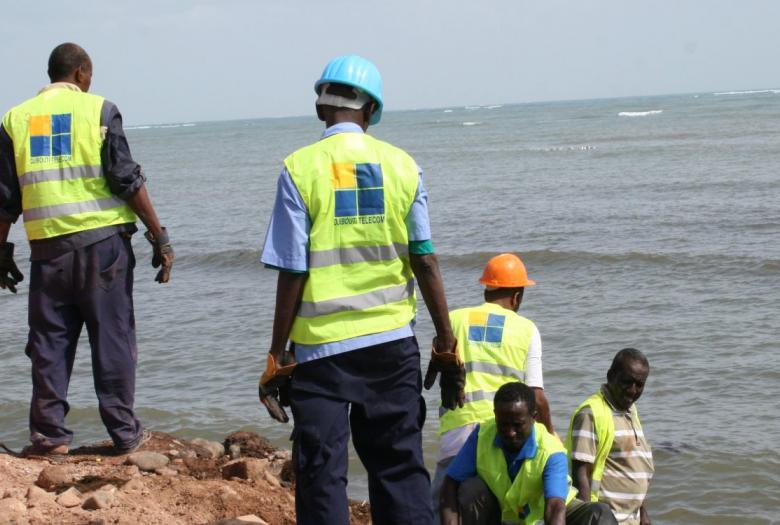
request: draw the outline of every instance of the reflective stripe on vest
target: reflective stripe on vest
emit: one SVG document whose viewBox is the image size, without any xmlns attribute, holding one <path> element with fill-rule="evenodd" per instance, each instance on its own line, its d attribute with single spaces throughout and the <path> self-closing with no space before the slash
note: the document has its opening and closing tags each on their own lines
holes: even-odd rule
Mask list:
<svg viewBox="0 0 780 525">
<path fill-rule="evenodd" d="M 311 221 L 308 276 L 303 292 L 301 304 L 291 330 L 290 339 L 298 344 L 315 345 L 400 328 L 412 320 L 415 310 L 414 280 L 409 261 L 408 238 L 405 220 L 416 195 L 419 178 L 418 169 L 412 158 L 399 149 L 364 134 L 347 132 L 332 135 L 294 153 L 285 160 L 285 165 L 305 204 Z"/>
<path fill-rule="evenodd" d="M 500 386 L 508 382 L 525 380 L 526 357 L 534 329 L 534 323 L 512 311 L 492 303 L 484 303 L 477 307 L 458 309 L 450 313 L 450 320 L 466 368 L 465 403 L 464 407 L 448 410 L 440 406 L 439 413 L 440 421 L 439 430 L 440 434 L 467 424 L 476 423 L 493 417 L 493 397 Z"/>
<path fill-rule="evenodd" d="M 556 437 L 549 433 L 541 423 L 534 423 L 534 437 L 537 448 L 535 455 L 524 460 L 514 480 L 509 477 L 508 468 L 503 450 L 494 444 L 497 432 L 495 419 L 490 419 L 480 424 L 477 446 L 477 473 L 490 489 L 500 503 L 502 512 L 502 523 L 524 523 L 530 525 L 544 518 L 544 491 L 543 480 L 544 468 L 548 459 L 552 454 L 565 451 L 564 447 Z M 565 501 L 567 505 L 575 498 L 576 492 L 571 485 L 571 478 L 568 476 L 569 490 Z"/>
<path fill-rule="evenodd" d="M 22 198 L 23 215 L 28 238 L 32 240 L 45 239 L 102 227 L 135 222 L 135 215 L 127 204 L 113 195 L 103 174 L 101 158 L 103 139 L 101 116 L 104 98 L 64 87 L 55 87 L 43 91 L 37 96 L 10 110 L 3 119 L 3 126 L 12 140 Z"/>
<path fill-rule="evenodd" d="M 574 411 L 570 423 L 565 444 L 568 455 L 570 472 L 572 472 L 571 460 L 574 418 L 583 408 L 588 407 L 593 415 L 597 441 L 597 450 L 590 482 L 590 501 L 597 502 L 600 485 L 607 457 L 612 447 L 615 431 L 612 410 L 605 399 L 603 393 L 599 391 L 588 398 Z"/>
</svg>

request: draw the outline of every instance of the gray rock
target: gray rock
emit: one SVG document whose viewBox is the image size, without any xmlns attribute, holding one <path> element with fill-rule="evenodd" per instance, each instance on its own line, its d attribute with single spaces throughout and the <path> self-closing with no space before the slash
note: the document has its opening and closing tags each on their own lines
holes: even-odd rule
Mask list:
<svg viewBox="0 0 780 525">
<path fill-rule="evenodd" d="M 64 492 L 57 496 L 56 500 L 58 504 L 64 507 L 69 508 L 75 507 L 81 505 L 82 501 L 82 495 L 75 487 L 71 487 Z"/>
<path fill-rule="evenodd" d="M 241 455 L 241 449 L 240 445 L 236 444 L 231 444 L 229 448 L 229 453 L 232 459 L 238 459 Z"/>
<path fill-rule="evenodd" d="M 215 458 L 219 458 L 225 454 L 225 449 L 223 444 L 217 442 L 205 440 L 200 438 L 197 438 L 191 441 L 192 444 L 202 448 L 206 451 L 206 457 Z"/>
<path fill-rule="evenodd" d="M 115 497 L 113 492 L 98 490 L 89 496 L 81 507 L 86 510 L 91 510 L 108 509 L 114 504 Z"/>
<path fill-rule="evenodd" d="M 127 463 L 137 466 L 141 471 L 153 471 L 167 466 L 169 459 L 167 456 L 154 452 L 136 452 L 128 456 Z"/>
<path fill-rule="evenodd" d="M 155 473 L 161 476 L 167 476 L 169 477 L 178 475 L 178 471 L 175 470 L 171 468 L 165 467 L 158 469 L 155 470 Z"/>
<path fill-rule="evenodd" d="M 52 492 L 59 488 L 72 483 L 73 478 L 68 469 L 63 466 L 50 466 L 45 468 L 41 471 L 35 484 L 47 491 Z"/>
</svg>

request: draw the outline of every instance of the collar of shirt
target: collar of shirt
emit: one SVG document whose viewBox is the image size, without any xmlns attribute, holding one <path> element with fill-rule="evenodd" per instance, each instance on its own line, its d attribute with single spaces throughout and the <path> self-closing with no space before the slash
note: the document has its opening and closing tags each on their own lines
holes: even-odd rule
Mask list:
<svg viewBox="0 0 780 525">
<path fill-rule="evenodd" d="M 57 82 L 46 85 L 37 93 L 40 94 L 50 90 L 57 89 L 66 89 L 75 91 L 79 92 L 83 91 L 76 85 L 68 82 Z"/>
<path fill-rule="evenodd" d="M 321 138 L 326 138 L 332 135 L 345 132 L 364 133 L 363 129 L 359 125 L 355 123 L 349 122 L 344 122 L 335 124 L 327 128 L 322 134 Z"/>
<path fill-rule="evenodd" d="M 484 302 L 480 308 L 492 311 L 501 314 L 505 315 L 509 312 L 512 310 L 507 309 L 500 305 L 494 303 L 488 302 Z"/>
<path fill-rule="evenodd" d="M 513 479 L 519 471 L 523 461 L 535 457 L 538 448 L 536 443 L 535 434 L 535 427 L 533 427 L 531 433 L 517 453 L 513 454 L 507 450 L 504 446 L 501 436 L 497 434 L 494 439 L 493 445 L 498 448 L 501 448 L 505 456 L 507 463 L 509 475 Z"/>
<path fill-rule="evenodd" d="M 606 384 L 602 384 L 601 390 L 607 403 L 613 412 L 628 415 L 632 412 L 634 408 L 633 403 L 628 410 L 620 410 L 616 408 L 614 401 L 609 391 L 608 384 L 604 383 Z"/>
</svg>

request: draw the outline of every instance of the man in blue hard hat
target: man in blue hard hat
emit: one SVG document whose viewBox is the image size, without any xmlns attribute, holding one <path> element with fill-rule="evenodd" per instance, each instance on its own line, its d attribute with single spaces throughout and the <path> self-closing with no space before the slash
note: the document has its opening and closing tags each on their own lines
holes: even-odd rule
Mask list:
<svg viewBox="0 0 780 525">
<path fill-rule="evenodd" d="M 425 417 L 419 350 L 411 325 L 415 316 L 415 276 L 435 327 L 433 367 L 441 374 L 442 395 L 450 409 L 462 404 L 464 370 L 458 361 L 442 281 L 431 241 L 426 195 L 419 168 L 408 154 L 365 133 L 369 125 L 380 122 L 383 104 L 381 76 L 373 63 L 353 54 L 332 59 L 315 85 L 317 115 L 327 126 L 320 140 L 291 154 L 285 161 L 261 259 L 266 266 L 279 270 L 272 340 L 266 370 L 260 381 L 260 396 L 274 420 L 288 421 L 282 405 L 289 402 L 294 416 L 293 461 L 296 477 L 296 511 L 298 524 L 348 525 L 347 477 L 348 445 L 351 430 L 354 447 L 367 471 L 373 524 L 431 524 L 430 479 L 423 461 L 421 431 Z M 288 339 L 292 349 L 284 350 Z"/>
</svg>

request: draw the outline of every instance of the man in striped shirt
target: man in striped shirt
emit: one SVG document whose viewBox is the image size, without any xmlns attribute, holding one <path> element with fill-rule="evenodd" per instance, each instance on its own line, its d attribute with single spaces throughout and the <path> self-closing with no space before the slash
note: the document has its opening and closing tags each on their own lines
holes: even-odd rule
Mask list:
<svg viewBox="0 0 780 525">
<path fill-rule="evenodd" d="M 571 476 L 579 498 L 585 501 L 596 501 L 608 503 L 620 525 L 647 525 L 651 523 L 644 502 L 654 470 L 651 448 L 643 433 L 635 403 L 642 394 L 649 372 L 649 361 L 639 350 L 627 348 L 617 353 L 607 374 L 607 381 L 598 392 L 584 401 L 573 414 L 567 438 L 567 446 L 571 462 Z"/>
</svg>

